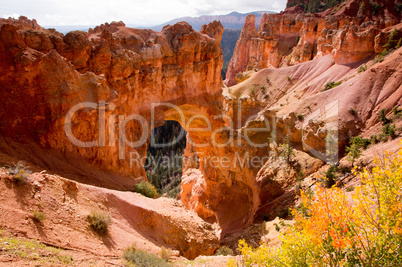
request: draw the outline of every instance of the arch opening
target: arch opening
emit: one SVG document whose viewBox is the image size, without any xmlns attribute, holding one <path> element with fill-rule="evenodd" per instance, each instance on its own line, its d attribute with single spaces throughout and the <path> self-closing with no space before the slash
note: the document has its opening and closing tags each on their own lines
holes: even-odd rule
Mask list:
<svg viewBox="0 0 402 267">
<path fill-rule="evenodd" d="M 187 142 L 187 133 L 176 120 L 166 120 L 163 125 L 152 129 L 149 145 L 147 149 L 147 158 L 144 166 L 148 180 L 151 183 L 155 186 L 159 194 L 167 197 L 179 199 L 181 187 L 181 179 L 183 171 L 183 157 Z"/>
</svg>

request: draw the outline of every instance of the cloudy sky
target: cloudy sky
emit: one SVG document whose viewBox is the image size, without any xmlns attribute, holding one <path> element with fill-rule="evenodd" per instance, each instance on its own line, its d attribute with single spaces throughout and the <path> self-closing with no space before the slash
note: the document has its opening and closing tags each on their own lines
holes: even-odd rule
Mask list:
<svg viewBox="0 0 402 267">
<path fill-rule="evenodd" d="M 286 0 L 270 0 L 266 1 L 254 0 L 175 0 L 83 0 L 54 1 L 53 0 L 2 0 L 0 3 L 0 16 L 5 18 L 23 15 L 31 19 L 35 18 L 41 26 L 60 25 L 98 25 L 105 22 L 118 21 L 122 20 L 127 24 L 142 26 L 151 26 L 163 23 L 172 19 L 186 16 L 215 15 L 221 15 L 236 11 L 243 13 L 262 10 L 267 11 L 281 11 L 285 8 Z"/>
</svg>

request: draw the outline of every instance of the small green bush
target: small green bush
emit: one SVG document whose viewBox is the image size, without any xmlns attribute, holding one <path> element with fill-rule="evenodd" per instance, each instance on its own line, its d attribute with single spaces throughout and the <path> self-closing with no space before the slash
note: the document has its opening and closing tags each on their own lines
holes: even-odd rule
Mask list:
<svg viewBox="0 0 402 267">
<path fill-rule="evenodd" d="M 376 63 L 380 63 L 384 61 L 384 56 L 383 56 L 381 54 L 377 55 L 378 56 L 374 59 L 373 63 L 375 64 Z"/>
<path fill-rule="evenodd" d="M 147 253 L 147 252 L 141 250 L 137 250 L 136 251 L 135 246 L 131 246 L 124 251 L 123 258 L 128 262 L 132 264 L 137 267 L 166 267 L 171 266 L 170 264 L 163 259 L 155 255 Z"/>
<path fill-rule="evenodd" d="M 347 157 L 347 158 L 352 164 L 352 168 L 354 165 L 354 161 L 358 158 L 360 157 L 361 153 L 361 146 L 358 145 L 354 143 L 351 143 L 353 144 L 349 147 L 346 147 L 346 152 L 348 152 Z"/>
<path fill-rule="evenodd" d="M 352 137 L 350 142 L 351 144 L 355 144 L 359 147 L 364 148 L 362 149 L 367 149 L 367 147 L 371 144 L 371 140 L 369 139 L 363 138 L 359 136 L 355 136 L 357 137 Z"/>
<path fill-rule="evenodd" d="M 397 116 L 398 114 L 402 112 L 402 110 L 399 110 L 399 106 L 395 106 L 393 109 L 393 115 Z"/>
<path fill-rule="evenodd" d="M 370 3 L 372 12 L 373 15 L 377 15 L 379 12 L 379 8 L 382 6 L 377 3 L 373 2 Z"/>
<path fill-rule="evenodd" d="M 363 12 L 365 9 L 365 4 L 363 1 L 360 5 L 359 12 Z"/>
<path fill-rule="evenodd" d="M 33 219 L 34 220 L 38 222 L 43 222 L 46 218 L 46 216 L 44 212 L 40 211 L 33 211 L 32 217 Z"/>
<path fill-rule="evenodd" d="M 338 166 L 337 167 L 337 173 L 341 174 L 342 175 L 346 174 L 351 172 L 351 170 L 350 166 L 341 164 Z"/>
<path fill-rule="evenodd" d="M 387 110 L 383 109 L 378 113 L 379 117 L 379 121 L 382 122 L 383 125 L 389 124 L 392 121 L 390 120 L 386 117 L 386 111 Z"/>
<path fill-rule="evenodd" d="M 383 46 L 387 48 L 386 50 L 385 48 L 383 52 L 384 52 L 385 50 L 387 55 L 389 51 L 387 49 L 390 49 L 396 48 L 399 38 L 399 33 L 398 29 L 395 28 L 389 35 L 388 38 L 388 42 Z"/>
<path fill-rule="evenodd" d="M 221 246 L 220 248 L 216 250 L 215 255 L 229 256 L 233 256 L 234 254 L 233 250 L 227 246 Z"/>
<path fill-rule="evenodd" d="M 26 183 L 28 179 L 28 174 L 29 176 L 28 172 L 27 172 L 23 169 L 22 169 L 18 171 L 18 173 L 13 176 L 12 179 L 13 182 L 19 185 L 22 185 Z"/>
<path fill-rule="evenodd" d="M 386 56 L 388 55 L 389 51 L 388 49 L 384 49 L 380 54 L 379 53 L 375 59 L 374 58 L 373 64 L 378 63 L 379 63 L 383 62 Z"/>
<path fill-rule="evenodd" d="M 327 188 L 331 188 L 336 183 L 335 180 L 337 178 L 336 174 L 337 168 L 335 165 L 331 165 L 327 171 L 325 175 L 325 179 L 323 185 Z"/>
<path fill-rule="evenodd" d="M 363 65 L 359 67 L 358 72 L 358 73 L 365 72 L 367 69 L 368 68 L 367 65 Z"/>
<path fill-rule="evenodd" d="M 396 11 L 399 13 L 402 13 L 402 4 L 395 4 L 395 6 L 394 6 Z"/>
<path fill-rule="evenodd" d="M 296 177 L 297 181 L 302 181 L 305 177 L 303 170 L 300 170 L 298 177 L 297 178 Z"/>
<path fill-rule="evenodd" d="M 292 80 L 290 76 L 287 76 L 287 80 L 290 82 Z"/>
<path fill-rule="evenodd" d="M 342 84 L 341 80 L 340 82 L 336 82 L 335 84 L 335 82 L 331 82 L 327 83 L 325 87 L 322 91 L 323 92 L 334 88 Z"/>
<path fill-rule="evenodd" d="M 280 157 L 286 161 L 289 165 L 291 162 L 292 155 L 293 156 L 295 156 L 295 153 L 293 148 L 290 143 L 290 138 L 288 137 L 285 138 L 285 143 L 281 144 L 280 146 L 281 150 Z"/>
<path fill-rule="evenodd" d="M 347 192 L 351 192 L 354 191 L 355 187 L 352 186 L 347 188 L 346 189 Z"/>
<path fill-rule="evenodd" d="M 357 115 L 357 110 L 354 108 L 350 108 L 349 111 L 350 114 L 354 116 Z"/>
<path fill-rule="evenodd" d="M 304 119 L 304 115 L 300 114 L 299 115 L 298 113 L 297 118 L 299 121 L 303 121 Z"/>
<path fill-rule="evenodd" d="M 22 185 L 26 183 L 28 181 L 28 177 L 31 172 L 27 170 L 27 168 L 23 162 L 21 161 L 20 161 L 16 164 L 15 164 L 10 168 L 9 173 L 12 177 L 12 181 L 18 185 Z"/>
<path fill-rule="evenodd" d="M 352 162 L 352 166 L 353 166 L 355 159 L 359 158 L 361 154 L 361 150 L 362 148 L 365 149 L 371 144 L 372 144 L 372 140 L 370 139 L 363 138 L 359 136 L 355 136 L 357 137 L 352 137 L 350 141 L 350 146 L 347 146 L 346 149 L 347 153 L 348 151 L 347 158 L 348 160 Z"/>
<path fill-rule="evenodd" d="M 379 54 L 384 57 L 388 55 L 389 54 L 389 50 L 387 49 L 385 49 Z"/>
<path fill-rule="evenodd" d="M 380 141 L 377 139 L 377 135 L 372 135 L 370 139 L 372 145 L 373 144 L 376 144 Z"/>
<path fill-rule="evenodd" d="M 135 185 L 134 192 L 139 193 L 145 196 L 150 198 L 154 198 L 158 197 L 158 193 L 157 190 L 154 185 L 147 181 L 141 181 L 141 182 Z"/>
<path fill-rule="evenodd" d="M 402 38 L 400 38 L 395 48 L 398 49 L 402 46 Z"/>
<path fill-rule="evenodd" d="M 387 134 L 381 133 L 379 136 L 379 141 L 382 142 L 387 142 L 389 140 L 389 136 Z"/>
<path fill-rule="evenodd" d="M 102 235 L 107 233 L 108 232 L 108 228 L 111 222 L 111 220 L 108 214 L 102 211 L 96 210 L 92 210 L 90 214 L 88 216 L 89 227 L 95 231 L 97 233 Z"/>
<path fill-rule="evenodd" d="M 382 130 L 384 135 L 391 137 L 392 139 L 396 137 L 396 132 L 395 134 L 396 129 L 396 125 L 395 124 L 391 125 L 392 124 L 386 124 L 383 128 Z"/>
</svg>

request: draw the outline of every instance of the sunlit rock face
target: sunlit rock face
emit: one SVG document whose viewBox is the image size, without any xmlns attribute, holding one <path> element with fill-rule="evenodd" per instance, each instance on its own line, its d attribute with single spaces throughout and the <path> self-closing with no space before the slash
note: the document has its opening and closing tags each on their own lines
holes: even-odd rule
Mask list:
<svg viewBox="0 0 402 267">
<path fill-rule="evenodd" d="M 259 169 L 238 164 L 223 167 L 210 161 L 217 157 L 234 162 L 239 159 L 247 164 L 241 157 L 266 153 L 248 145 L 241 136 L 237 145 L 222 146 L 233 134 L 222 127 L 229 127 L 225 114 L 221 79 L 222 57 L 220 44 L 223 27 L 218 21 L 203 26 L 200 32 L 196 32 L 185 22 L 167 26 L 160 32 L 127 28 L 122 22 L 101 25 L 87 32 L 76 31 L 63 35 L 53 30 L 31 27 L 16 26 L 6 21 L 0 30 L 0 74 L 1 92 L 6 100 L 0 104 L 1 136 L 35 153 L 25 153 L 22 157 L 83 182 L 105 187 L 131 190 L 134 183 L 146 179 L 143 165 L 152 128 L 162 125 L 165 120 L 176 120 L 183 126 L 194 145 L 188 144 L 186 155 L 198 154 L 197 164 L 184 173 L 182 199 L 187 208 L 195 211 L 208 222 L 218 223 L 223 232 L 238 230 L 250 223 L 259 204 L 257 187 L 254 178 Z M 250 106 L 248 113 L 253 113 L 256 109 Z M 234 202 L 238 206 L 233 209 Z"/>
<path fill-rule="evenodd" d="M 228 71 L 228 84 L 235 84 L 237 73 L 259 71 L 246 81 L 231 88 L 232 93 L 222 94 L 222 56 L 220 44 L 223 28 L 219 21 L 203 26 L 200 32 L 195 31 L 185 22 L 167 26 L 160 32 L 128 28 L 121 22 L 101 25 L 87 32 L 75 31 L 64 35 L 52 30 L 45 30 L 33 22 L 1 20 L 0 43 L 0 89 L 4 100 L 0 104 L 0 145 L 8 152 L 79 181 L 105 187 L 130 190 L 135 183 L 146 179 L 144 164 L 151 130 L 169 120 L 177 120 L 188 133 L 188 141 L 185 156 L 189 160 L 183 171 L 181 200 L 187 209 L 193 210 L 207 222 L 219 224 L 222 236 L 237 231 L 252 223 L 260 207 L 284 192 L 297 178 L 298 172 L 285 173 L 283 164 L 268 155 L 276 148 L 258 145 L 267 143 L 274 130 L 258 131 L 266 126 L 265 121 L 276 122 L 276 137 L 279 145 L 287 134 L 306 160 L 306 175 L 324 164 L 310 154 L 311 149 L 321 152 L 326 149 L 324 121 L 303 124 L 296 115 L 311 112 L 307 107 L 325 110 L 333 94 L 340 98 L 344 121 L 340 123 L 340 136 L 358 132 L 376 108 L 383 107 L 381 100 L 369 107 L 367 102 L 354 104 L 353 100 L 362 95 L 380 94 L 379 85 L 372 91 L 375 75 L 352 83 L 356 70 L 347 64 L 369 57 L 383 48 L 388 31 L 382 29 L 398 21 L 393 19 L 365 21 L 351 16 L 355 1 L 348 1 L 350 8 L 343 11 L 315 15 L 293 12 L 264 16 L 257 31 L 253 15 L 247 18 Z M 345 80 L 336 90 L 320 93 L 327 82 Z M 348 111 L 352 104 L 364 115 L 359 123 Z M 357 84 L 360 91 L 348 90 L 353 84 Z M 363 75 L 382 73 L 375 70 Z M 398 88 L 390 87 L 388 92 L 395 92 Z M 341 139 L 340 144 L 345 145 L 348 140 Z"/>
<path fill-rule="evenodd" d="M 236 74 L 250 70 L 257 70 L 265 68 L 276 68 L 290 66 L 315 59 L 332 53 L 337 64 L 349 64 L 362 60 L 382 51 L 380 46 L 376 45 L 376 40 L 380 41 L 380 33 L 382 29 L 401 23 L 401 14 L 395 11 L 395 1 L 385 1 L 377 11 L 371 10 L 370 3 L 366 1 L 367 8 L 361 11 L 361 0 L 350 0 L 340 5 L 321 13 L 315 14 L 305 14 L 295 7 L 286 10 L 279 14 L 264 14 L 257 32 L 252 16 L 247 19 L 236 47 L 226 75 L 225 84 L 229 86 L 236 84 Z"/>
<path fill-rule="evenodd" d="M 40 29 L 24 28 L 10 24 L 4 24 L 1 29 L 1 68 L 0 72 L 1 90 L 7 100 L 1 103 L 2 124 L 10 127 L 2 127 L 1 134 L 5 137 L 34 141 L 44 147 L 53 148 L 69 156 L 76 155 L 105 170 L 129 176 L 145 177 L 142 167 L 130 168 L 129 155 L 134 152 L 144 155 L 147 145 L 147 139 L 151 128 L 163 124 L 165 106 L 156 107 L 154 119 L 151 124 L 151 115 L 152 103 L 167 102 L 178 106 L 186 104 L 188 108 L 192 106 L 215 115 L 219 110 L 220 94 L 222 80 L 220 74 L 222 60 L 220 40 L 224 28 L 217 22 L 204 26 L 201 32 L 196 32 L 186 23 L 166 26 L 162 32 L 157 32 L 127 28 L 120 22 L 100 26 L 88 32 L 76 31 L 63 35 L 57 32 Z M 126 121 L 127 140 L 139 139 L 144 133 L 145 142 L 134 149 L 124 144 L 119 146 L 119 115 L 125 118 L 134 114 L 142 116 L 146 122 L 141 129 L 139 120 Z M 91 101 L 93 106 L 71 113 L 71 133 L 73 138 L 83 142 L 89 147 L 79 147 L 68 139 L 65 132 L 65 120 L 69 110 L 77 104 Z"/>
</svg>

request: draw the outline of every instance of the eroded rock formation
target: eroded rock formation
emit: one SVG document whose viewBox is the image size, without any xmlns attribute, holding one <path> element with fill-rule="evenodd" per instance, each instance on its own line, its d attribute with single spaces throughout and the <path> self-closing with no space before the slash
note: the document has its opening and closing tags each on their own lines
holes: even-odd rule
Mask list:
<svg viewBox="0 0 402 267">
<path fill-rule="evenodd" d="M 292 187 L 302 170 L 305 176 L 311 174 L 329 160 L 326 156 L 328 124 L 332 124 L 340 139 L 331 142 L 342 149 L 352 136 L 375 124 L 377 110 L 384 107 L 389 111 L 400 102 L 400 54 L 394 53 L 393 58 L 357 76 L 358 61 L 366 59 L 382 48 L 390 28 L 382 30 L 388 22 L 375 20 L 371 22 L 339 14 L 327 15 L 296 14 L 297 10 L 291 14 L 265 15 L 257 33 L 252 16 L 248 18 L 234 55 L 228 79 L 233 82 L 237 73 L 249 69 L 256 72 L 247 80 L 222 92 L 220 71 L 222 66 L 220 40 L 223 28 L 217 21 L 205 26 L 197 33 L 185 22 L 167 26 L 160 32 L 126 28 L 122 22 L 102 25 L 88 32 L 76 31 L 63 35 L 54 31 L 19 28 L 5 23 L 0 30 L 0 78 L 1 92 L 7 100 L 0 104 L 2 149 L 14 155 L 24 151 L 20 156 L 55 171 L 67 173 L 70 178 L 101 186 L 127 190 L 135 183 L 145 178 L 143 163 L 151 128 L 164 124 L 164 120 L 175 120 L 182 124 L 192 142 L 187 144 L 185 157 L 199 156 L 184 169 L 181 197 L 186 208 L 196 211 L 207 222 L 219 224 L 222 236 L 235 232 L 250 224 L 267 209 L 275 210 L 280 197 L 287 194 L 294 195 L 296 190 Z M 304 162 L 280 162 L 281 145 L 287 138 L 295 148 L 298 156 Z M 326 92 L 320 92 L 328 82 L 343 81 L 342 85 Z M 152 110 L 152 103 L 171 103 L 180 109 L 179 113 L 170 105 L 158 105 Z M 352 108 L 356 110 L 355 116 L 348 112 Z M 139 146 L 129 145 L 141 141 Z M 350 8 L 354 1 L 348 1 Z M 69 113 L 76 106 L 75 112 Z"/>
<path fill-rule="evenodd" d="M 247 67 L 249 57 L 249 53 L 252 40 L 257 34 L 255 23 L 255 15 L 249 15 L 246 19 L 245 23 L 242 30 L 241 34 L 237 42 L 234 53 L 235 57 L 232 58 L 227 69 L 231 71 L 227 75 L 227 79 L 234 81 L 235 77 L 230 77 L 240 72 L 243 72 Z M 228 84 L 229 86 L 234 84 Z"/>
<path fill-rule="evenodd" d="M 231 130 L 229 119 L 223 117 L 222 79 L 220 75 L 222 64 L 220 40 L 223 29 L 218 21 L 204 26 L 199 34 L 186 23 L 166 26 L 161 33 L 145 30 L 129 29 L 120 22 L 100 26 L 88 32 L 76 31 L 63 35 L 54 31 L 25 29 L 19 30 L 11 24 L 3 25 L 0 35 L 2 45 L 0 82 L 3 94 L 8 100 L 0 105 L 2 121 L 1 134 L 6 140 L 4 146 L 12 152 L 12 142 L 26 146 L 14 151 L 35 151 L 35 153 L 25 153 L 22 157 L 79 181 L 109 188 L 130 189 L 134 183 L 146 179 L 143 166 L 151 128 L 164 124 L 164 120 L 177 120 L 188 133 L 199 159 L 199 170 L 188 169 L 197 175 L 189 175 L 192 179 L 183 179 L 183 203 L 210 223 L 218 222 L 223 233 L 235 231 L 252 222 L 259 205 L 259 191 L 254 178 L 261 166 L 250 167 L 250 157 L 263 157 L 268 151 L 251 146 L 240 130 L 249 117 L 262 107 L 244 104 L 243 118 L 236 118 L 238 132 Z M 152 104 L 162 102 L 175 105 L 180 112 L 171 106 L 159 105 L 154 110 Z M 215 159 L 229 161 L 224 168 Z M 242 203 L 234 210 L 233 203 Z M 138 141 L 139 145 L 129 145 Z"/>
<path fill-rule="evenodd" d="M 315 58 L 324 56 L 332 53 L 337 63 L 342 64 L 349 64 L 369 57 L 379 51 L 374 48 L 383 44 L 375 44 L 382 39 L 378 37 L 382 29 L 401 23 L 401 14 L 395 10 L 396 2 L 388 0 L 379 6 L 375 12 L 369 1 L 350 0 L 319 14 L 304 14 L 294 8 L 283 13 L 263 16 L 257 33 L 253 31 L 252 26 L 246 24 L 242 31 L 242 35 L 248 38 L 240 38 L 229 66 L 225 82 L 229 87 L 237 83 L 235 78 L 238 73 L 253 69 L 274 68 L 289 66 L 309 61 Z"/>
<path fill-rule="evenodd" d="M 229 113 L 234 111 L 233 106 L 244 99 L 248 100 L 248 106 L 265 106 L 254 110 L 255 117 L 247 121 L 242 129 L 251 128 L 266 128 L 264 121 L 270 122 L 269 131 L 259 133 L 259 140 L 271 140 L 269 148 L 262 148 L 269 157 L 255 176 L 254 180 L 257 187 L 259 208 L 255 214 L 257 219 L 273 219 L 277 216 L 287 212 L 287 208 L 293 206 L 298 190 L 296 179 L 303 179 L 316 171 L 326 163 L 334 164 L 345 155 L 344 149 L 352 136 L 362 135 L 369 139 L 371 135 L 381 136 L 383 126 L 378 121 L 378 112 L 384 108 L 389 117 L 392 110 L 402 104 L 402 76 L 401 69 L 402 47 L 385 58 L 383 63 L 374 64 L 371 59 L 358 64 L 346 65 L 337 64 L 331 54 L 308 62 L 285 68 L 273 69 L 266 68 L 257 72 L 244 82 L 229 88 L 224 93 Z M 283 154 L 284 148 L 279 146 L 288 143 L 295 149 L 295 156 L 287 164 Z M 324 91 L 325 84 L 332 81 L 341 81 L 340 85 L 332 89 Z M 358 72 L 360 66 L 367 68 L 367 70 Z M 400 124 L 400 120 L 396 118 L 393 123 Z M 249 148 L 251 156 L 256 152 Z M 309 178 L 321 177 L 320 174 Z"/>
<path fill-rule="evenodd" d="M 160 32 L 127 28 L 122 22 L 102 25 L 88 32 L 76 31 L 64 35 L 52 30 L 45 30 L 21 19 L 4 21 L 0 31 L 0 90 L 5 100 L 0 103 L 0 132 L 2 149 L 12 156 L 30 161 L 39 166 L 62 174 L 67 177 L 89 184 L 132 191 L 134 183 L 146 179 L 143 165 L 151 129 L 163 124 L 168 117 L 180 121 L 185 129 L 202 125 L 203 121 L 193 120 L 192 124 L 186 125 L 190 116 L 201 115 L 210 118 L 221 113 L 221 79 L 222 57 L 220 42 L 223 28 L 218 21 L 204 26 L 200 32 L 196 32 L 185 22 L 167 26 Z M 185 227 L 172 228 L 161 220 L 149 216 L 150 223 L 143 231 L 156 231 L 154 236 L 160 238 L 157 227 L 165 227 L 169 234 L 169 238 L 184 255 L 193 258 L 200 254 L 212 254 L 217 246 L 217 238 L 210 236 L 212 244 L 206 251 L 202 247 L 204 229 L 198 227 L 194 238 L 185 245 L 182 241 L 187 240 Z M 204 135 L 189 131 L 190 136 L 197 142 L 208 138 L 208 133 Z M 170 105 L 158 105 L 161 101 Z M 216 126 L 224 123 L 217 121 Z M 179 114 L 172 105 L 177 107 Z"/>
<path fill-rule="evenodd" d="M 44 147 L 53 148 L 67 155 L 77 155 L 105 170 L 129 176 L 135 172 L 135 177 L 145 176 L 142 166 L 130 168 L 129 153 L 137 151 L 141 157 L 145 155 L 147 135 L 152 126 L 156 127 L 163 124 L 165 106 L 155 111 L 155 124 L 151 126 L 151 103 L 168 102 L 179 106 L 185 104 L 188 109 L 197 108 L 204 113 L 218 114 L 220 106 L 209 99 L 219 102 L 221 81 L 220 70 L 222 63 L 220 40 L 223 29 L 219 23 L 215 22 L 203 28 L 201 33 L 195 32 L 186 22 L 166 27 L 159 33 L 147 30 L 139 30 L 127 28 L 121 23 L 114 23 L 98 27 L 88 33 L 77 31 L 65 35 L 52 31 L 26 29 L 20 30 L 10 24 L 4 24 L 1 29 L 1 61 L 0 82 L 3 95 L 9 101 L 2 101 L 1 108 L 2 125 L 1 130 L 2 136 L 16 140 L 34 141 Z M 142 115 L 146 120 L 145 129 L 137 127 L 138 121 L 132 121 L 126 125 L 127 139 L 131 141 L 145 133 L 145 142 L 132 151 L 126 144 L 119 151 L 118 133 L 119 115 L 127 117 L 134 114 Z M 87 144 L 93 148 L 79 147 L 67 138 L 64 126 L 67 113 L 73 106 L 83 102 L 91 102 L 95 105 L 91 112 L 81 109 L 73 114 L 70 139 L 74 138 Z M 88 144 L 95 140 L 97 144 Z M 106 120 L 101 121 L 100 116 Z"/>
</svg>

